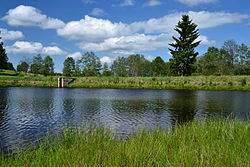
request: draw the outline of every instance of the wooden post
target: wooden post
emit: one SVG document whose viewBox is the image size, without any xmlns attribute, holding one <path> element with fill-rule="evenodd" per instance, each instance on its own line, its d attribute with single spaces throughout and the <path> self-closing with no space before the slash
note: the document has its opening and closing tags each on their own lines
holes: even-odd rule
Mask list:
<svg viewBox="0 0 250 167">
<path fill-rule="evenodd" d="M 61 88 L 61 78 L 58 78 L 58 87 Z"/>
</svg>

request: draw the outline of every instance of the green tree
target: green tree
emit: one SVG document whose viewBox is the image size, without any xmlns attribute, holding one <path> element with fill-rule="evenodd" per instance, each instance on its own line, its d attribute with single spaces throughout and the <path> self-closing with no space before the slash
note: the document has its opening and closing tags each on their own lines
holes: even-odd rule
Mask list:
<svg viewBox="0 0 250 167">
<path fill-rule="evenodd" d="M 119 57 L 115 59 L 111 66 L 111 70 L 114 75 L 124 77 L 128 76 L 128 63 L 126 58 L 122 57 Z"/>
<path fill-rule="evenodd" d="M 42 62 L 42 66 L 40 70 L 40 73 L 46 76 L 48 75 L 52 75 L 54 72 L 54 64 L 53 60 L 50 56 L 46 56 Z"/>
<path fill-rule="evenodd" d="M 82 76 L 80 64 L 81 64 L 81 61 L 79 60 L 77 60 L 75 64 L 75 70 L 73 76 L 79 77 Z"/>
<path fill-rule="evenodd" d="M 152 75 L 155 76 L 162 76 L 166 75 L 166 70 L 167 72 L 166 65 L 166 64 L 160 56 L 156 57 L 152 62 L 151 65 L 152 71 Z"/>
<path fill-rule="evenodd" d="M 0 42 L 0 69 L 8 69 L 8 58 L 5 50 L 3 46 L 3 42 Z M 1 30 L 0 33 L 1 35 Z M 1 36 L 0 39 L 1 41 Z"/>
<path fill-rule="evenodd" d="M 11 70 L 15 71 L 15 69 L 12 63 L 10 62 L 8 62 L 7 65 L 7 70 Z"/>
<path fill-rule="evenodd" d="M 102 66 L 99 58 L 92 52 L 88 52 L 84 54 L 83 54 L 81 58 L 80 57 L 80 61 L 82 68 L 82 72 L 84 76 L 95 76 L 100 75 L 100 71 Z"/>
<path fill-rule="evenodd" d="M 250 73 L 250 51 L 248 46 L 244 44 L 242 44 L 238 46 L 237 54 L 238 58 L 238 64 L 235 64 L 234 70 L 234 74 L 237 75 L 249 75 Z"/>
<path fill-rule="evenodd" d="M 238 53 L 239 60 L 239 64 L 241 64 L 241 65 L 246 63 L 247 59 L 249 59 L 250 57 L 250 51 L 248 46 L 244 44 L 242 44 L 238 46 L 237 55 Z"/>
<path fill-rule="evenodd" d="M 17 66 L 17 71 L 22 72 L 28 72 L 29 66 L 29 64 L 27 62 L 24 61 L 20 62 L 19 66 L 18 64 Z"/>
<path fill-rule="evenodd" d="M 74 75 L 75 69 L 75 61 L 72 57 L 68 57 L 64 62 L 63 65 L 64 63 L 63 73 L 65 76 L 70 77 Z"/>
<path fill-rule="evenodd" d="M 103 67 L 103 71 L 102 75 L 105 76 L 111 76 L 112 74 L 110 69 L 109 68 L 109 67 L 107 63 L 104 63 Z"/>
<path fill-rule="evenodd" d="M 30 67 L 30 72 L 36 74 L 41 74 L 42 70 L 41 72 L 43 64 L 43 60 L 40 54 L 38 55 L 33 57 L 32 63 Z"/>
<path fill-rule="evenodd" d="M 231 57 L 230 53 L 226 50 L 222 48 L 221 50 L 220 48 L 220 68 L 221 74 L 226 75 L 233 74 L 233 70 L 231 60 L 230 56 Z"/>
<path fill-rule="evenodd" d="M 230 68 L 234 68 L 234 64 L 235 64 L 239 61 L 238 59 L 237 50 L 238 52 L 238 47 L 239 47 L 235 41 L 233 40 L 227 40 L 226 42 L 225 40 L 223 47 L 222 45 L 222 49 L 223 49 L 229 53 L 227 57 L 226 56 L 227 61 L 229 64 Z"/>
<path fill-rule="evenodd" d="M 135 54 L 134 55 L 130 55 L 127 59 L 128 67 L 128 75 L 133 77 L 144 76 L 147 74 L 147 70 L 146 65 L 148 61 L 148 60 L 145 59 L 143 55 Z"/>
<path fill-rule="evenodd" d="M 175 48 L 173 49 L 169 49 L 171 53 L 173 58 L 171 59 L 170 60 L 171 69 L 172 69 L 174 74 L 178 75 L 185 76 L 191 75 L 194 70 L 195 70 L 195 66 L 196 58 L 198 54 L 194 49 L 198 46 L 201 41 L 196 41 L 199 36 L 199 33 L 196 24 L 192 23 L 192 20 L 190 20 L 188 15 L 182 15 L 182 20 L 177 23 L 175 30 L 181 35 L 177 38 L 173 36 L 175 43 L 168 44 L 173 47 Z"/>
<path fill-rule="evenodd" d="M 209 75 L 220 74 L 222 73 L 220 65 L 220 50 L 217 48 L 213 47 L 209 47 L 206 53 L 202 56 L 198 58 L 198 72 L 204 75 Z"/>
</svg>

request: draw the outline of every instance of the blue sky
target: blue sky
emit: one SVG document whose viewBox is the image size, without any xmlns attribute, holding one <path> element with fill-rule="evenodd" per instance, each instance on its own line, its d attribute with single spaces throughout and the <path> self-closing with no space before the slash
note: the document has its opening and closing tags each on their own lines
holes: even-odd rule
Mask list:
<svg viewBox="0 0 250 167">
<path fill-rule="evenodd" d="M 63 67 L 63 62 L 69 55 L 76 59 L 82 54 L 88 51 L 94 51 L 101 61 L 111 63 L 117 56 L 127 56 L 134 53 L 143 54 L 147 59 L 151 60 L 160 55 L 166 62 L 170 57 L 168 49 L 168 44 L 172 42 L 172 36 L 177 34 L 173 31 L 174 27 L 180 19 L 182 14 L 189 14 L 192 20 L 197 24 L 200 31 L 200 35 L 201 45 L 196 49 L 201 56 L 209 46 L 221 47 L 224 41 L 233 39 L 238 43 L 244 43 L 250 46 L 250 9 L 249 11 L 250 2 L 246 0 L 206 0 L 70 0 L 1 0 L 0 13 L 0 27 L 2 39 L 8 54 L 9 60 L 15 66 L 22 60 L 29 59 L 38 54 L 42 54 L 42 56 L 50 55 L 53 59 L 55 63 L 55 70 L 60 73 Z"/>
</svg>

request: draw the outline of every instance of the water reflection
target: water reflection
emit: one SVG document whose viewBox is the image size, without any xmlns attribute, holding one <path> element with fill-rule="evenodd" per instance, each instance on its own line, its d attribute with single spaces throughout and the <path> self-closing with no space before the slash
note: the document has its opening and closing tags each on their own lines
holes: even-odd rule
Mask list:
<svg viewBox="0 0 250 167">
<path fill-rule="evenodd" d="M 171 113 L 173 122 L 173 127 L 176 123 L 181 124 L 182 124 L 194 119 L 194 118 L 196 114 L 197 98 L 196 93 L 198 92 L 194 91 L 190 91 L 184 90 L 182 91 L 175 91 L 170 94 L 171 96 L 171 97 L 168 102 L 168 108 Z"/>
<path fill-rule="evenodd" d="M 140 90 L 118 89 L 69 89 L 47 88 L 0 88 L 0 143 L 1 151 L 5 148 L 12 148 L 18 145 L 24 146 L 28 143 L 35 143 L 44 136 L 48 132 L 58 132 L 64 127 L 73 123 L 79 126 L 93 124 L 97 126 L 104 126 L 109 128 L 115 133 L 122 138 L 134 132 L 143 128 L 153 129 L 159 127 L 167 130 L 177 124 L 182 124 L 196 118 L 200 120 L 204 119 L 209 116 L 232 118 L 244 120 L 249 120 L 250 108 L 250 92 L 209 91 L 166 90 Z"/>
</svg>

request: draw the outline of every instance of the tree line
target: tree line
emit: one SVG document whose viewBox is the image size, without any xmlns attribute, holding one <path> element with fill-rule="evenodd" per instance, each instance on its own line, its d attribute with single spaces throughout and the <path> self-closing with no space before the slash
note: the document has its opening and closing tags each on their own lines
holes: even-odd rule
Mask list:
<svg viewBox="0 0 250 167">
<path fill-rule="evenodd" d="M 145 58 L 144 55 L 138 54 L 134 54 L 127 57 L 117 57 L 110 66 L 106 62 L 102 65 L 100 58 L 95 55 L 94 52 L 86 52 L 79 58 L 75 60 L 71 57 L 66 58 L 63 64 L 63 75 L 68 77 L 91 76 L 110 76 L 133 77 L 156 76 L 178 76 L 201 75 L 250 75 L 250 48 L 245 44 L 238 44 L 233 40 L 225 41 L 223 46 L 221 48 L 211 47 L 208 48 L 206 53 L 199 57 L 195 49 L 201 42 L 197 40 L 200 34 L 196 24 L 191 21 L 188 15 L 183 15 L 181 19 L 176 26 L 175 30 L 179 34 L 178 38 L 173 36 L 173 43 L 169 44 L 172 48 L 169 48 L 172 58 L 169 59 L 169 62 L 165 62 L 162 58 L 158 56 L 154 60 L 150 61 Z M 53 59 L 49 56 L 47 56 L 43 59 L 41 55 L 33 56 L 32 62 L 24 61 L 24 60 L 19 63 L 17 67 L 17 71 L 26 72 L 30 72 L 36 74 L 51 75 L 55 75 L 54 70 L 54 64 Z M 2 43 L 0 43 L 0 69 L 9 69 L 14 70 L 13 64 L 8 62 L 8 58 Z"/>
<path fill-rule="evenodd" d="M 197 71 L 198 74 L 207 75 L 250 75 L 250 48 L 245 44 L 238 44 L 233 40 L 229 40 L 224 42 L 224 45 L 220 48 L 213 47 L 209 47 L 207 51 L 203 56 L 199 57 L 198 56 Z"/>
<path fill-rule="evenodd" d="M 22 60 L 17 66 L 17 71 L 22 72 L 29 72 L 35 74 L 43 74 L 45 76 L 52 75 L 56 74 L 54 72 L 54 64 L 53 59 L 49 56 L 47 56 L 43 59 L 41 55 L 40 54 L 38 55 L 33 57 L 31 61 L 26 60 Z"/>
<path fill-rule="evenodd" d="M 146 59 L 143 55 L 136 54 L 128 56 L 127 58 L 125 57 L 119 57 L 113 61 L 113 62 L 110 66 L 106 63 L 105 62 L 102 66 L 100 59 L 92 52 L 88 52 L 84 54 L 79 58 L 80 59 L 75 60 L 71 57 L 68 57 L 64 62 L 63 74 L 66 76 L 101 76 L 99 75 L 108 76 L 115 76 L 128 77 L 151 76 L 163 76 L 170 75 L 166 72 L 168 72 L 169 64 L 163 61 L 162 57 L 157 57 L 151 62 Z"/>
<path fill-rule="evenodd" d="M 101 76 L 99 75 L 108 76 L 134 77 L 155 76 L 172 76 L 185 75 L 185 71 L 189 75 L 250 75 L 250 49 L 247 45 L 243 44 L 238 45 L 235 41 L 229 40 L 224 42 L 223 48 L 209 47 L 206 52 L 201 56 L 197 58 L 197 60 L 192 66 L 187 68 L 193 69 L 192 70 L 191 74 L 189 70 L 176 70 L 175 68 L 171 68 L 173 59 L 166 63 L 160 56 L 151 61 L 147 60 L 143 55 L 138 54 L 134 54 L 127 57 L 120 57 L 116 58 L 110 66 L 106 63 L 102 66 L 98 57 L 92 52 L 88 52 L 82 55 L 82 57 L 75 61 L 72 57 L 68 57 L 64 62 L 63 74 L 66 76 Z"/>
</svg>

